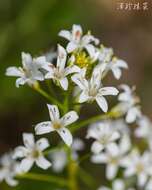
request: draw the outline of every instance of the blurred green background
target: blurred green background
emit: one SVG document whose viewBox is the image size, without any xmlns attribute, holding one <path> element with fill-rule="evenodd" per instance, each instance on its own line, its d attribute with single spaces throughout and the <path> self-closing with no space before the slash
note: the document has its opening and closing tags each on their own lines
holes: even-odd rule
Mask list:
<svg viewBox="0 0 152 190">
<path fill-rule="evenodd" d="M 24 86 L 17 89 L 15 86 L 15 78 L 10 78 L 5 76 L 5 71 L 8 66 L 19 65 L 21 64 L 21 60 L 20 56 L 22 51 L 29 52 L 33 55 L 40 55 L 49 50 L 53 45 L 55 48 L 57 43 L 61 43 L 64 41 L 56 35 L 62 29 L 71 29 L 72 24 L 81 24 L 84 30 L 84 31 L 91 30 L 93 34 L 97 36 L 105 46 L 113 47 L 116 55 L 128 62 L 129 66 L 128 72 L 124 72 L 122 79 L 120 83 L 126 82 L 132 85 L 136 84 L 138 92 L 142 101 L 142 107 L 145 113 L 151 116 L 152 106 L 151 100 L 152 94 L 152 21 L 152 6 L 151 2 L 147 0 L 149 4 L 149 11 L 121 11 L 117 10 L 117 0 L 28 0 L 24 1 L 18 0 L 0 0 L 0 93 L 0 150 L 0 154 L 18 145 L 21 141 L 21 135 L 23 131 L 31 131 L 31 126 L 39 121 L 46 120 L 48 117 L 45 100 L 29 88 Z M 42 190 L 52 189 L 49 185 L 44 188 L 44 184 L 32 187 L 31 183 L 22 182 L 16 189 L 44 189 Z M 4 190 L 8 187 L 4 185 L 0 189 Z"/>
</svg>

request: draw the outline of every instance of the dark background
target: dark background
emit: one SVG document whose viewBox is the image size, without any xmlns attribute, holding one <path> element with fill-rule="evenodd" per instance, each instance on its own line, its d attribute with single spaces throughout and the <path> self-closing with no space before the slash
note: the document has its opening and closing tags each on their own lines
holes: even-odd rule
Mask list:
<svg viewBox="0 0 152 190">
<path fill-rule="evenodd" d="M 120 84 L 125 82 L 137 86 L 137 91 L 141 98 L 142 102 L 142 108 L 147 115 L 151 116 L 152 106 L 151 100 L 152 96 L 152 89 L 151 85 L 152 81 L 152 2 L 147 0 L 149 11 L 137 11 L 117 10 L 117 2 L 128 2 L 130 1 L 98 0 L 28 0 L 24 1 L 18 0 L 0 0 L 0 153 L 3 153 L 19 144 L 21 140 L 21 135 L 23 131 L 32 131 L 31 126 L 36 123 L 48 119 L 48 115 L 45 100 L 33 91 L 28 86 L 20 87 L 18 90 L 15 86 L 15 79 L 11 78 L 5 76 L 6 67 L 15 65 L 18 66 L 21 64 L 21 60 L 20 56 L 22 51 L 29 52 L 33 55 L 40 55 L 48 50 L 53 46 L 56 47 L 57 42 L 62 44 L 63 40 L 57 36 L 58 32 L 62 29 L 71 29 L 72 24 L 81 24 L 84 30 L 84 31 L 91 30 L 93 34 L 97 36 L 105 46 L 113 47 L 115 54 L 119 57 L 127 61 L 129 65 L 129 70 L 124 72 Z M 111 77 L 112 84 L 114 83 Z M 142 2 L 141 0 L 137 1 L 138 2 Z"/>
</svg>

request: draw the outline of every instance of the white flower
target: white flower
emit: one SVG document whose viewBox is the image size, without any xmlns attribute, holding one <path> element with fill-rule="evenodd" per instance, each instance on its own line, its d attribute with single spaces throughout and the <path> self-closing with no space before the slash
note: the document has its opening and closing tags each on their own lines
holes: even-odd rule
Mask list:
<svg viewBox="0 0 152 190">
<path fill-rule="evenodd" d="M 99 51 L 99 55 L 98 60 L 99 58 L 100 63 L 105 63 L 106 62 L 107 63 L 111 61 L 113 54 L 113 49 L 111 48 L 107 48 L 102 45 L 101 46 L 101 47 Z"/>
<path fill-rule="evenodd" d="M 63 37 L 69 41 L 69 42 L 66 48 L 68 53 L 70 53 L 74 51 L 79 49 L 80 50 L 84 48 L 88 51 L 89 55 L 91 56 L 95 50 L 95 47 L 90 43 L 93 42 L 96 44 L 100 43 L 99 42 L 99 40 L 93 36 L 89 34 L 87 34 L 83 36 L 83 34 L 82 29 L 80 25 L 73 25 L 72 30 L 71 32 L 66 30 L 62 30 L 59 32 L 59 36 Z"/>
<path fill-rule="evenodd" d="M 146 181 L 148 180 L 150 169 L 151 169 L 150 156 L 149 152 L 144 152 L 143 155 L 140 155 L 139 151 L 135 149 L 127 156 L 127 157 L 123 159 L 121 164 L 125 169 L 126 167 L 125 174 L 124 172 L 125 177 L 129 177 L 135 175 L 137 176 L 137 183 L 140 187 L 145 185 Z"/>
<path fill-rule="evenodd" d="M 148 117 L 144 116 L 143 116 L 138 120 L 138 124 L 139 126 L 135 131 L 136 138 L 137 137 L 142 138 L 146 138 L 147 140 L 151 140 L 152 136 L 152 123 Z"/>
<path fill-rule="evenodd" d="M 24 146 L 19 146 L 15 149 L 13 157 L 16 158 L 23 158 L 21 161 L 20 166 L 20 170 L 23 172 L 27 172 L 30 170 L 34 163 L 35 162 L 37 166 L 43 169 L 48 169 L 51 165 L 51 163 L 47 160 L 44 158 L 43 153 L 42 151 L 49 147 L 49 143 L 47 139 L 45 138 L 43 138 L 39 139 L 36 143 L 34 140 L 34 135 L 30 133 L 23 133 L 23 138 Z"/>
<path fill-rule="evenodd" d="M 117 180 L 113 181 L 112 185 L 112 189 L 108 187 L 103 186 L 98 189 L 99 190 L 134 190 L 133 188 L 128 188 L 126 189 L 126 187 L 124 181 L 120 179 L 115 179 Z"/>
<path fill-rule="evenodd" d="M 58 82 L 59 82 L 59 83 L 64 90 L 67 90 L 68 88 L 68 81 L 67 77 L 68 75 L 76 72 L 80 72 L 80 68 L 78 66 L 74 65 L 66 67 L 64 66 L 66 66 L 67 54 L 65 50 L 62 46 L 58 45 L 58 54 L 56 67 L 52 64 L 51 63 L 47 65 L 43 65 L 45 66 L 43 67 L 47 72 L 45 76 L 46 79 L 50 79 L 50 78 Z"/>
<path fill-rule="evenodd" d="M 114 96 L 118 94 L 118 90 L 116 88 L 112 87 L 103 87 L 101 83 L 101 73 L 103 72 L 100 70 L 104 68 L 97 66 L 98 67 L 94 68 L 91 79 L 89 80 L 88 81 L 85 77 L 86 69 L 82 69 L 80 73 L 78 74 L 73 75 L 72 78 L 73 82 L 77 84 L 81 90 L 82 91 L 79 98 L 79 103 L 96 101 L 97 103 L 104 112 L 107 112 L 108 108 L 108 105 L 106 99 L 103 97 L 109 95 L 114 95 Z"/>
<path fill-rule="evenodd" d="M 55 105 L 47 105 L 48 107 L 49 112 L 51 120 L 52 121 L 48 121 L 42 122 L 36 125 L 35 130 L 37 135 L 39 135 L 52 132 L 55 131 L 59 134 L 65 143 L 69 146 L 72 144 L 72 135 L 68 129 L 65 127 L 75 122 L 78 118 L 78 116 L 76 112 L 75 111 L 71 111 L 66 114 L 61 118 L 60 119 L 60 114 L 57 106 Z"/>
<path fill-rule="evenodd" d="M 110 63 L 107 63 L 107 70 L 111 70 L 113 74 L 116 79 L 120 79 L 120 78 L 122 74 L 121 68 L 122 69 L 127 69 L 128 67 L 127 63 L 124 61 L 120 59 L 115 58 L 114 57 Z"/>
<path fill-rule="evenodd" d="M 104 152 L 97 154 L 93 155 L 91 159 L 93 163 L 102 163 L 106 164 L 106 175 L 107 179 L 111 180 L 112 179 L 115 177 L 121 164 L 121 162 L 126 153 L 129 151 L 131 145 L 130 144 L 130 140 L 128 136 L 126 134 L 121 140 L 119 145 L 118 145 L 114 143 L 109 144 L 106 148 Z"/>
<path fill-rule="evenodd" d="M 91 147 L 92 152 L 96 154 L 98 154 L 99 153 L 111 143 L 115 141 L 120 138 L 120 136 L 119 132 L 115 130 L 114 126 L 112 121 L 108 120 L 106 121 L 104 121 L 96 123 L 90 126 L 87 133 L 87 138 L 93 138 L 97 141 L 94 141 Z"/>
<path fill-rule="evenodd" d="M 120 104 L 118 104 L 119 109 L 123 112 L 126 113 L 126 122 L 129 123 L 133 123 L 135 120 L 141 116 L 141 113 L 139 105 L 136 104 L 139 103 L 139 99 L 138 97 L 134 95 L 134 88 L 131 89 L 128 85 L 127 85 L 124 84 L 119 87 L 125 91 L 119 94 L 118 99 L 120 102 Z"/>
<path fill-rule="evenodd" d="M 8 154 L 4 154 L 0 159 L 0 181 L 1 183 L 4 179 L 8 185 L 12 186 L 16 186 L 18 183 L 18 181 L 14 179 L 18 172 L 18 162 L 15 161 L 12 157 L 12 153 L 6 153 Z"/>
<path fill-rule="evenodd" d="M 31 55 L 27 53 L 22 52 L 22 63 L 23 67 L 18 67 L 20 68 L 15 67 L 11 67 L 7 68 L 6 73 L 7 77 L 8 76 L 20 77 L 16 80 L 16 87 L 20 87 L 18 86 L 23 85 L 26 83 L 30 85 L 33 85 L 38 79 L 38 81 L 42 81 L 44 80 L 44 76 L 42 72 L 40 70 L 42 67 L 42 65 L 47 65 L 46 58 L 43 56 L 35 58 L 32 59 Z"/>
<path fill-rule="evenodd" d="M 67 163 L 67 157 L 66 153 L 64 149 L 60 149 L 62 150 L 53 151 L 55 152 L 50 153 L 49 157 L 51 158 L 52 163 L 52 167 L 53 171 L 57 172 L 58 173 L 62 171 L 66 165 Z"/>
</svg>

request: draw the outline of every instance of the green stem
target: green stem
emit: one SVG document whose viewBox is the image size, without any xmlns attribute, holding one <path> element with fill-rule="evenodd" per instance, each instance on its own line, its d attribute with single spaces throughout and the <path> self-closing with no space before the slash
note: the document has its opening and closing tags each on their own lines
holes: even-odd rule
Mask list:
<svg viewBox="0 0 152 190">
<path fill-rule="evenodd" d="M 51 102 L 56 105 L 61 109 L 63 110 L 64 108 L 62 104 L 57 100 L 53 97 L 51 96 L 46 92 L 42 89 L 41 89 L 39 85 L 35 85 L 34 87 L 33 85 L 33 89 L 37 91 L 37 92 L 43 96 Z"/>
<path fill-rule="evenodd" d="M 82 168 L 80 167 L 79 166 L 78 171 L 79 177 L 82 182 L 88 187 L 90 187 L 90 189 L 96 189 L 97 187 L 97 186 L 93 177 L 87 172 Z"/>
<path fill-rule="evenodd" d="M 74 160 L 71 160 L 68 165 L 68 170 L 69 178 L 68 182 L 69 186 L 69 190 L 78 190 L 78 186 L 76 178 L 77 178 L 78 165 L 77 164 Z"/>
<path fill-rule="evenodd" d="M 82 127 L 87 126 L 87 125 L 95 122 L 100 120 L 107 119 L 111 116 L 111 115 L 110 111 L 109 113 L 103 115 L 99 115 L 95 116 L 92 117 L 87 120 L 82 121 L 75 125 L 71 127 L 71 131 L 74 132 Z"/>
<path fill-rule="evenodd" d="M 67 182 L 66 179 L 60 177 L 49 175 L 40 174 L 34 173 L 26 173 L 28 174 L 19 175 L 16 177 L 22 179 L 26 179 L 40 181 L 51 183 L 53 183 L 63 187 L 67 186 Z"/>
</svg>

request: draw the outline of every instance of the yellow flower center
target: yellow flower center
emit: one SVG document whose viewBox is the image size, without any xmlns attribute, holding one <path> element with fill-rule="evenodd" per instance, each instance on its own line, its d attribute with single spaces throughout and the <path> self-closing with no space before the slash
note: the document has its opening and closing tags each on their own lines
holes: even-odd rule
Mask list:
<svg viewBox="0 0 152 190">
<path fill-rule="evenodd" d="M 144 167 L 142 163 L 139 163 L 136 165 L 137 173 L 141 173 L 144 169 Z"/>
<path fill-rule="evenodd" d="M 34 158 L 38 158 L 40 156 L 40 152 L 39 151 L 35 149 L 34 151 L 33 149 L 32 156 Z"/>
<path fill-rule="evenodd" d="M 54 129 L 56 129 L 56 130 L 61 128 L 61 124 L 59 122 L 55 122 L 53 125 Z"/>
<path fill-rule="evenodd" d="M 81 52 L 77 54 L 76 57 L 76 63 L 75 64 L 79 66 L 81 68 L 88 67 L 90 63 L 90 61 L 89 56 L 88 58 L 85 52 Z"/>
</svg>

